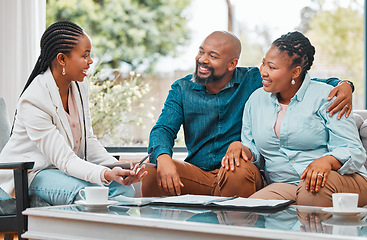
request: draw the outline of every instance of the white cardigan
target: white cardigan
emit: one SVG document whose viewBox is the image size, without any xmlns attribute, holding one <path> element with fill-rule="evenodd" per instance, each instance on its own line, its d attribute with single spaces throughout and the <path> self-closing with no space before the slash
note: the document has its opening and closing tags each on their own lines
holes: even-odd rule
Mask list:
<svg viewBox="0 0 367 240">
<path fill-rule="evenodd" d="M 37 76 L 20 98 L 17 107 L 18 111 L 15 122 L 13 134 L 5 146 L 0 155 L 0 162 L 8 162 L 31 161 L 35 162 L 34 168 L 28 174 L 30 184 L 36 174 L 41 170 L 51 168 L 56 168 L 69 175 L 93 183 L 102 184 L 100 173 L 107 168 L 98 164 L 112 163 L 118 161 L 108 153 L 93 134 L 90 115 L 88 96 L 88 84 L 86 79 L 82 82 L 78 82 L 83 101 L 85 116 L 87 143 L 87 157 L 88 161 L 84 161 L 84 130 L 82 108 L 80 96 L 75 82 L 71 83 L 79 114 L 82 132 L 82 137 L 80 149 L 77 155 L 72 151 L 74 143 L 72 133 L 61 99 L 58 88 L 49 68 L 45 73 Z M 0 187 L 14 197 L 13 170 L 0 170 Z"/>
</svg>

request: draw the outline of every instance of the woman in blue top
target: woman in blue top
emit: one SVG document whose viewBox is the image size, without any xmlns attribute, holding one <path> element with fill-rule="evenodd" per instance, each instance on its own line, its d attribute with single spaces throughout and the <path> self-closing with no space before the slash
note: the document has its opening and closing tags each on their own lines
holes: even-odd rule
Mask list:
<svg viewBox="0 0 367 240">
<path fill-rule="evenodd" d="M 308 39 L 300 32 L 291 32 L 274 41 L 263 60 L 260 70 L 263 81 L 263 87 L 255 91 L 250 97 L 244 108 L 241 141 L 232 143 L 222 161 L 222 167 L 229 169 L 235 165 L 239 165 L 240 157 L 246 161 L 253 161 L 258 168 L 264 170 L 268 185 L 250 197 L 254 198 L 295 200 L 298 205 L 332 206 L 331 194 L 338 192 L 353 192 L 359 194 L 359 206 L 367 205 L 367 172 L 364 166 L 366 159 L 366 154 L 359 137 L 358 131 L 353 118 L 343 118 L 339 120 L 335 117 L 330 117 L 326 110 L 329 104 L 326 98 L 332 87 L 322 83 L 311 81 L 307 72 L 313 64 L 315 50 Z"/>
</svg>

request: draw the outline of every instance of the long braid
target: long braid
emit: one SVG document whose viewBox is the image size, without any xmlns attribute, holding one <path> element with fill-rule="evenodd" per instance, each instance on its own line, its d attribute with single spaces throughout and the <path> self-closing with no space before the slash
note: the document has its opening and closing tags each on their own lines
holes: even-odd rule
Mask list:
<svg viewBox="0 0 367 240">
<path fill-rule="evenodd" d="M 53 60 L 54 60 L 58 53 L 62 53 L 67 54 L 75 47 L 78 41 L 78 37 L 84 34 L 82 28 L 75 24 L 69 21 L 60 21 L 51 25 L 47 28 L 42 36 L 40 44 L 41 48 L 41 52 L 39 57 L 32 72 L 29 77 L 21 94 L 21 96 L 31 83 L 36 76 L 43 73 L 50 67 Z"/>
<path fill-rule="evenodd" d="M 303 75 L 304 76 L 306 72 L 310 69 L 312 65 L 314 60 L 315 48 L 311 44 L 308 38 L 301 33 L 296 31 L 294 32 L 290 32 L 281 36 L 280 38 L 276 39 L 272 44 L 277 47 L 280 51 L 286 51 L 289 56 L 293 58 L 292 66 L 297 66 L 297 65 L 301 66 Z"/>
<path fill-rule="evenodd" d="M 75 48 L 78 42 L 78 37 L 84 34 L 83 29 L 74 23 L 67 21 L 60 21 L 51 25 L 47 28 L 42 36 L 40 43 L 41 51 L 34 68 L 31 73 L 27 81 L 23 90 L 20 95 L 20 97 L 29 86 L 37 75 L 44 73 L 47 69 L 47 68 L 51 67 L 52 62 L 59 53 L 69 54 L 71 49 Z M 17 108 L 15 112 L 12 128 L 10 135 L 12 135 L 16 116 L 17 114 Z"/>
</svg>

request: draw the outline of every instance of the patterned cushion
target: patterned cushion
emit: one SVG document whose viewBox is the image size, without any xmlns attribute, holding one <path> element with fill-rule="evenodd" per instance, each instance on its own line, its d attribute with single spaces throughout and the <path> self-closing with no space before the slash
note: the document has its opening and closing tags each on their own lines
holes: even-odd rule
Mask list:
<svg viewBox="0 0 367 240">
<path fill-rule="evenodd" d="M 16 200 L 13 198 L 9 198 L 11 199 L 1 200 L 0 201 L 0 216 L 3 215 L 12 215 L 16 214 Z M 31 197 L 30 195 L 30 207 L 38 207 L 51 206 L 51 205 L 36 195 L 32 195 Z"/>
</svg>

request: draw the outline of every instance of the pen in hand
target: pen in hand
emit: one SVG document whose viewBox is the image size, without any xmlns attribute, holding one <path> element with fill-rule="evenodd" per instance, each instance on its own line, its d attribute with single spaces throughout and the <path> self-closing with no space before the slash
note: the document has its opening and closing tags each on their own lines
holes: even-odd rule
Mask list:
<svg viewBox="0 0 367 240">
<path fill-rule="evenodd" d="M 139 161 L 138 166 L 141 167 L 144 162 L 150 155 L 149 153 L 148 155 L 143 158 Z"/>
<path fill-rule="evenodd" d="M 141 159 L 135 166 L 138 166 L 137 173 L 140 169 L 139 168 L 143 165 L 144 161 L 151 155 L 149 153 L 148 155 Z M 134 167 L 132 164 L 130 167 L 130 170 L 133 170 L 134 168 Z M 128 176 L 123 176 L 125 177 L 121 177 L 124 179 Z"/>
</svg>

